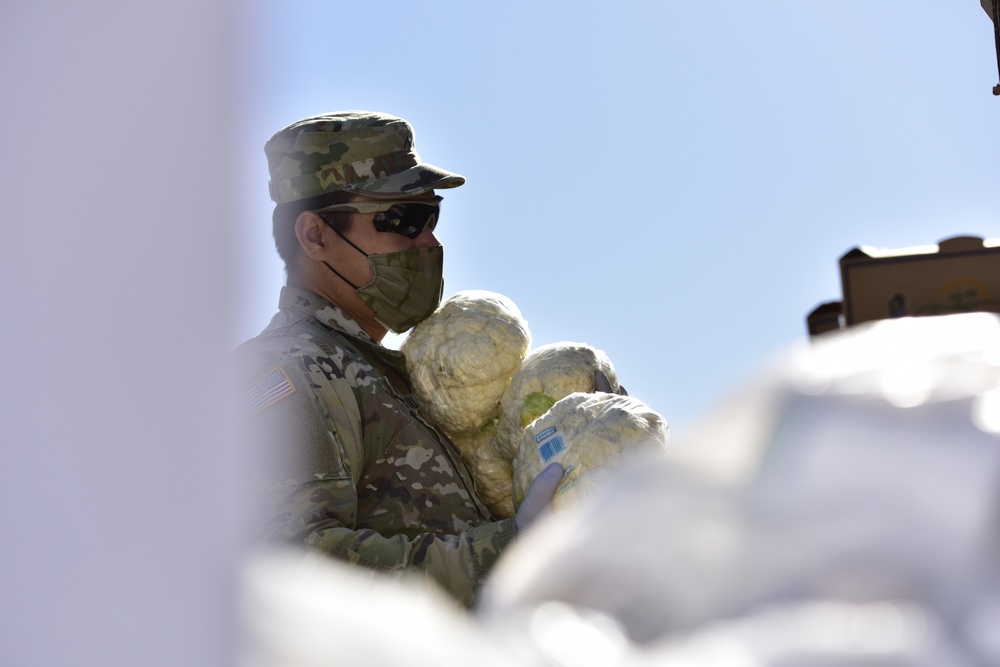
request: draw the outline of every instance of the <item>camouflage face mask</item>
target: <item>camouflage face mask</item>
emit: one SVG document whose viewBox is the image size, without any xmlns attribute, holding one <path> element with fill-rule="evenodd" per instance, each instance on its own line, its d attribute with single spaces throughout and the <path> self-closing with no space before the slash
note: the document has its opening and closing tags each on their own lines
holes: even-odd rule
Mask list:
<svg viewBox="0 0 1000 667">
<path fill-rule="evenodd" d="M 395 333 L 401 333 L 410 329 L 433 313 L 440 303 L 443 292 L 443 247 L 439 245 L 427 248 L 416 248 L 397 252 L 370 254 L 366 253 L 344 236 L 333 230 L 354 248 L 366 256 L 372 272 L 372 280 L 359 288 L 325 261 L 326 266 L 354 289 L 361 299 L 371 307 L 377 320 Z"/>
</svg>

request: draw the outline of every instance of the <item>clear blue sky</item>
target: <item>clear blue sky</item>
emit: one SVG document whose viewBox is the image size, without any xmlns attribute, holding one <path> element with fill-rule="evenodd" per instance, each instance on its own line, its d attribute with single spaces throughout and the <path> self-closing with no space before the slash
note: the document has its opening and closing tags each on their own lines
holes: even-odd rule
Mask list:
<svg viewBox="0 0 1000 667">
<path fill-rule="evenodd" d="M 805 337 L 805 315 L 819 303 L 841 297 L 837 259 L 855 245 L 901 247 L 928 244 L 959 233 L 1000 238 L 1000 99 L 990 93 L 998 77 L 992 25 L 976 0 L 948 3 L 924 0 L 726 3 L 600 2 L 548 3 L 386 2 L 366 4 L 248 2 L 241 56 L 245 117 L 240 131 L 242 216 L 247 230 L 243 284 L 248 288 L 238 333 L 247 338 L 267 324 L 285 276 L 271 246 L 263 142 L 276 130 L 299 117 L 339 109 L 379 110 L 405 117 L 415 125 L 417 149 L 425 160 L 468 177 L 465 187 L 447 192 L 439 235 L 445 246 L 446 296 L 462 289 L 489 289 L 511 296 L 527 317 L 536 344 L 567 340 L 586 341 L 607 351 L 628 390 L 665 415 L 677 433 L 780 349 Z"/>
</svg>

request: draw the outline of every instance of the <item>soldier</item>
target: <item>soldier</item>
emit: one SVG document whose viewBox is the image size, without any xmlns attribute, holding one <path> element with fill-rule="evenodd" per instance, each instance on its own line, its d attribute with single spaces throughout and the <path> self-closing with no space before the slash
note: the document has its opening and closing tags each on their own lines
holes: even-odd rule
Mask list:
<svg viewBox="0 0 1000 667">
<path fill-rule="evenodd" d="M 240 346 L 235 356 L 245 390 L 239 408 L 257 484 L 268 499 L 265 539 L 272 544 L 292 544 L 389 573 L 418 572 L 437 582 L 467 606 L 501 552 L 548 505 L 562 474 L 561 465 L 550 468 L 534 482 L 514 519 L 495 520 L 482 503 L 456 448 L 425 416 L 411 394 L 402 355 L 379 344 L 389 329 L 401 334 L 434 312 L 442 296 L 442 247 L 433 233 L 442 199 L 434 190 L 461 186 L 465 178 L 420 161 L 414 148 L 412 127 L 400 118 L 372 112 L 340 112 L 306 118 L 283 129 L 266 142 L 276 248 L 286 264 L 287 282 L 280 295 L 279 311 L 261 334 Z"/>
</svg>

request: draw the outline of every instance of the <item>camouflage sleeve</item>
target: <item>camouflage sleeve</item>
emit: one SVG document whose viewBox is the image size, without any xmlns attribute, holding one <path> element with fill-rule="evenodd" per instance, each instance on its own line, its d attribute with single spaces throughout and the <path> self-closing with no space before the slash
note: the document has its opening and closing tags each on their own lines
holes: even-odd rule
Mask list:
<svg viewBox="0 0 1000 667">
<path fill-rule="evenodd" d="M 352 392 L 337 391 L 339 382 L 324 383 L 322 392 L 315 386 L 316 378 L 306 379 L 311 368 L 292 359 L 258 375 L 261 398 L 244 413 L 245 440 L 261 487 L 267 496 L 263 532 L 266 543 L 299 544 L 346 561 L 389 573 L 416 572 L 438 583 L 464 603 L 471 604 L 477 588 L 514 535 L 514 519 L 485 523 L 454 535 L 441 535 L 429 532 L 384 535 L 372 530 L 358 530 L 358 491 L 356 474 L 361 472 L 365 457 L 359 433 L 345 422 L 352 422 L 350 406 L 340 404 L 354 400 Z"/>
<path fill-rule="evenodd" d="M 311 483 L 294 493 L 286 505 L 292 514 L 315 521 L 308 526 L 306 532 L 290 537 L 310 549 L 353 563 L 391 574 L 418 573 L 440 585 L 464 604 L 472 605 L 478 588 L 504 549 L 514 538 L 514 519 L 508 519 L 482 524 L 457 535 L 440 536 L 430 533 L 410 535 L 382 535 L 372 530 L 354 530 L 338 518 L 337 514 L 350 515 L 356 506 L 351 502 L 354 487 L 350 480 Z"/>
</svg>

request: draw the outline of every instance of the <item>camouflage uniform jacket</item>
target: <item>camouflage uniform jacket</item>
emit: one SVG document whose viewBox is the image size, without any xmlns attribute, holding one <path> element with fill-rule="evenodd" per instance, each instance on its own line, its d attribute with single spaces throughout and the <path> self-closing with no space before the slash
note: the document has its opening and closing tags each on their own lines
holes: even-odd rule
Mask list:
<svg viewBox="0 0 1000 667">
<path fill-rule="evenodd" d="M 278 313 L 259 336 L 239 346 L 235 359 L 246 390 L 240 405 L 247 449 L 262 492 L 269 498 L 265 537 L 271 543 L 292 543 L 386 572 L 418 571 L 442 585 L 465 604 L 472 604 L 476 588 L 514 535 L 514 519 L 494 520 L 475 492 L 471 476 L 453 444 L 422 417 L 419 405 L 411 398 L 402 354 L 379 345 L 341 310 L 310 291 L 285 286 L 281 294 Z"/>
</svg>

